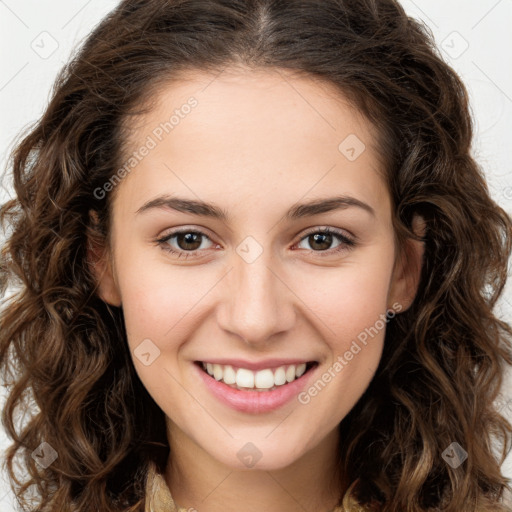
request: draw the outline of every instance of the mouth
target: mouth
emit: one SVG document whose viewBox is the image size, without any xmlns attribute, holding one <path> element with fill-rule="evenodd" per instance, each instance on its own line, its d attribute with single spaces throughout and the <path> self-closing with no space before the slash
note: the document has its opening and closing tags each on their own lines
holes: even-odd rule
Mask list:
<svg viewBox="0 0 512 512">
<path fill-rule="evenodd" d="M 195 361 L 194 364 L 198 366 L 204 373 L 213 379 L 220 382 L 229 387 L 236 390 L 250 392 L 270 392 L 285 387 L 301 378 L 319 365 L 317 361 L 311 361 L 292 364 L 283 364 L 283 365 L 255 370 L 238 366 L 221 364 L 201 361 Z"/>
</svg>

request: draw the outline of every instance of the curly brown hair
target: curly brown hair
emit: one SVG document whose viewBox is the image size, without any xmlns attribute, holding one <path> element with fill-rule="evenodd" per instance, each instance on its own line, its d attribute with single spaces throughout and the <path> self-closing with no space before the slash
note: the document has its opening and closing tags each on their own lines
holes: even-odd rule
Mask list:
<svg viewBox="0 0 512 512">
<path fill-rule="evenodd" d="M 402 7 L 393 0 L 125 0 L 99 24 L 57 78 L 50 104 L 35 127 L 19 143 L 11 155 L 15 198 L 1 206 L 0 220 L 10 228 L 0 263 L 1 289 L 5 304 L 0 316 L 0 360 L 3 380 L 10 389 L 1 419 L 12 442 L 5 455 L 10 478 L 16 480 L 16 497 L 27 511 L 29 487 L 38 488 L 37 511 L 142 511 L 145 503 L 144 480 L 151 460 L 163 471 L 169 452 L 164 415 L 138 378 L 128 348 L 122 310 L 100 300 L 95 279 L 87 261 L 87 240 L 108 241 L 113 193 L 102 200 L 93 192 L 109 181 L 121 164 L 124 140 L 123 121 L 146 108 L 154 90 L 186 70 L 218 71 L 231 64 L 292 70 L 333 83 L 377 127 L 393 206 L 393 224 L 400 244 L 414 235 L 410 222 L 416 212 L 426 220 L 425 251 L 419 289 L 412 306 L 388 324 L 381 362 L 369 387 L 340 425 L 339 467 L 352 479 L 360 478 L 359 501 L 381 501 L 383 511 L 477 511 L 484 503 L 496 511 L 507 510 L 501 502 L 505 489 L 511 490 L 500 468 L 510 449 L 511 426 L 495 405 L 507 365 L 512 365 L 511 327 L 492 312 L 505 284 L 512 245 L 512 219 L 491 198 L 482 171 L 470 154 L 473 130 L 466 89 L 458 76 L 443 60 L 427 27 L 406 15 Z M 59 455 L 43 472 L 30 454 L 44 441 Z M 467 451 L 467 462 L 454 469 L 440 455 L 454 441 Z M 16 454 L 30 477 L 26 481 L 16 478 L 13 465 Z M 18 410 L 32 415 L 18 426 Z M 8 285 L 19 288 L 6 300 Z M 501 446 L 500 461 L 492 451 L 495 445 Z M 92 224 L 90 210 L 97 214 L 98 226 Z"/>
</svg>

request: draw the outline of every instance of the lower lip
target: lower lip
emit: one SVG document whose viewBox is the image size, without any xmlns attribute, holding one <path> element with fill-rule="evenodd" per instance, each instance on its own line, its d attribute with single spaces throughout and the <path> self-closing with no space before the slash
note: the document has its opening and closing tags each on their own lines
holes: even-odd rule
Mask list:
<svg viewBox="0 0 512 512">
<path fill-rule="evenodd" d="M 281 386 L 271 391 L 244 391 L 233 388 L 220 381 L 216 380 L 200 368 L 198 364 L 193 364 L 206 386 L 216 398 L 225 404 L 238 411 L 248 413 L 259 414 L 269 412 L 277 409 L 289 402 L 303 390 L 318 366 L 317 364 L 300 377 L 292 382 Z"/>
</svg>

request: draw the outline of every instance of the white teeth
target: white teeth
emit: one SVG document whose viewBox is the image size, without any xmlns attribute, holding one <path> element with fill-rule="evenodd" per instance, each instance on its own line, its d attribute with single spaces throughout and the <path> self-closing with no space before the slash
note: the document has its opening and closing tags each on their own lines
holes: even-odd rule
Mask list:
<svg viewBox="0 0 512 512">
<path fill-rule="evenodd" d="M 223 377 L 223 371 L 222 367 L 218 364 L 214 364 L 213 367 L 213 374 L 215 379 L 218 380 L 222 379 Z"/>
<path fill-rule="evenodd" d="M 228 365 L 224 366 L 223 377 L 223 379 L 224 383 L 229 384 L 235 384 L 236 382 L 236 374 L 232 366 Z"/>
<path fill-rule="evenodd" d="M 287 382 L 292 382 L 295 378 L 296 374 L 296 370 L 294 365 L 290 366 L 286 369 L 286 374 L 285 374 Z"/>
<path fill-rule="evenodd" d="M 297 378 L 301 376 L 305 373 L 306 365 L 304 362 L 296 367 L 295 375 Z"/>
<path fill-rule="evenodd" d="M 240 368 L 236 374 L 236 382 L 237 386 L 241 387 L 254 388 L 254 374 L 251 370 Z"/>
<path fill-rule="evenodd" d="M 217 381 L 222 381 L 226 384 L 238 389 L 243 388 L 251 388 L 260 391 L 271 390 L 291 382 L 300 377 L 306 372 L 306 363 L 302 363 L 297 365 L 290 365 L 278 367 L 274 370 L 270 369 L 265 369 L 254 372 L 248 369 L 242 368 L 235 369 L 230 365 L 224 365 L 208 363 L 202 363 L 202 367 Z"/>
<path fill-rule="evenodd" d="M 255 377 L 255 387 L 262 389 L 268 389 L 274 386 L 274 374 L 270 369 L 267 369 L 256 372 Z"/>
<path fill-rule="evenodd" d="M 274 382 L 277 387 L 286 383 L 286 376 L 284 367 L 280 367 L 275 371 L 274 376 Z"/>
</svg>

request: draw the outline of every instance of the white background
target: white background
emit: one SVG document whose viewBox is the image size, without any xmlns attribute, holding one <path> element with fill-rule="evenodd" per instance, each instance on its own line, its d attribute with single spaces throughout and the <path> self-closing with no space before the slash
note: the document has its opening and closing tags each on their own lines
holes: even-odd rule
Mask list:
<svg viewBox="0 0 512 512">
<path fill-rule="evenodd" d="M 410 15 L 421 19 L 431 28 L 446 59 L 462 77 L 470 92 L 475 123 L 474 157 L 482 164 L 487 176 L 492 197 L 512 215 L 512 171 L 511 150 L 512 121 L 512 0 L 480 0 L 473 2 L 466 0 L 402 0 L 402 4 Z M 7 165 L 6 159 L 16 137 L 41 115 L 47 103 L 50 90 L 57 73 L 75 48 L 103 16 L 117 5 L 118 1 L 108 0 L 0 0 L 0 106 L 1 110 L 0 139 L 0 162 L 2 175 Z M 500 315 L 508 321 L 512 321 L 512 285 L 510 281 L 497 309 Z M 7 483 L 0 478 L 0 512 L 16 511 Z M 10 194 L 9 176 L 0 185 L 0 201 L 4 202 Z M 504 464 L 504 474 L 512 479 L 512 455 Z M 0 449 L 5 449 L 9 442 L 0 426 Z M 503 389 L 503 393 L 511 397 L 511 378 Z"/>
</svg>

